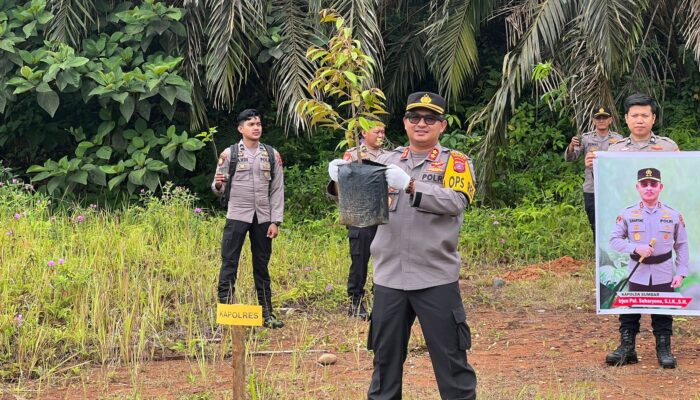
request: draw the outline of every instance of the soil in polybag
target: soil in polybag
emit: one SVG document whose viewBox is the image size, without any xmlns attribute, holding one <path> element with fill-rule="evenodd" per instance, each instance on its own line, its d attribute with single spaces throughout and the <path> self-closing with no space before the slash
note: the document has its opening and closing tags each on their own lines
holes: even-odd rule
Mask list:
<svg viewBox="0 0 700 400">
<path fill-rule="evenodd" d="M 338 175 L 340 222 L 348 226 L 363 227 L 384 224 L 388 223 L 388 188 L 384 172 L 387 167 L 381 164 L 364 159 L 362 164 L 354 162 L 340 166 Z"/>
</svg>

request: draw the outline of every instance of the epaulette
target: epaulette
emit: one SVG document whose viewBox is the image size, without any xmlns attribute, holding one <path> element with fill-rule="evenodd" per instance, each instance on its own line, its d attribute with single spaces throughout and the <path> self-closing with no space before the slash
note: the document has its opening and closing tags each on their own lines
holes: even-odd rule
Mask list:
<svg viewBox="0 0 700 400">
<path fill-rule="evenodd" d="M 660 203 L 662 208 L 665 209 L 667 209 L 677 213 L 680 213 L 672 207 L 667 204 L 668 203 L 664 203 L 658 202 Z"/>
<path fill-rule="evenodd" d="M 617 145 L 626 141 L 624 138 L 619 140 L 618 140 L 614 142 L 609 145 L 609 149 Z"/>
<path fill-rule="evenodd" d="M 667 137 L 661 136 L 657 136 L 658 139 L 661 140 L 675 144 L 677 144 L 673 140 Z"/>
<path fill-rule="evenodd" d="M 392 152 L 396 152 L 400 153 L 403 152 L 405 147 L 403 146 L 399 146 L 392 150 Z"/>
<path fill-rule="evenodd" d="M 449 150 L 451 154 L 451 156 L 462 157 L 467 158 L 465 159 L 470 159 L 468 156 L 461 152 L 457 150 L 450 150 L 448 148 L 448 152 Z"/>
<path fill-rule="evenodd" d="M 625 210 L 634 210 L 639 209 L 639 203 L 635 203 L 625 208 Z"/>
</svg>

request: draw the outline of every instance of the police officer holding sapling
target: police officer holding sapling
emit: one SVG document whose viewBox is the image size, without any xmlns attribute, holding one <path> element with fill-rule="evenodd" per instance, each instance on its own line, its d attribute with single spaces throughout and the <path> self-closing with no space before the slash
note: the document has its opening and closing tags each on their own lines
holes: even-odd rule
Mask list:
<svg viewBox="0 0 700 400">
<path fill-rule="evenodd" d="M 368 394 L 369 399 L 401 399 L 403 370 L 412 325 L 418 317 L 430 355 L 441 397 L 447 399 L 474 399 L 476 395 L 476 374 L 467 359 L 467 351 L 471 346 L 471 336 L 458 284 L 461 262 L 457 249 L 459 233 L 465 208 L 472 202 L 475 194 L 473 169 L 469 158 L 465 154 L 442 147 L 438 139 L 447 126 L 444 114 L 445 100 L 435 93 L 419 92 L 409 95 L 403 122 L 409 141 L 409 147 L 401 147 L 378 157 L 377 161 L 388 166 L 385 175 L 389 188 L 389 223 L 379 226 L 371 247 L 374 269 L 374 301 L 371 317 L 368 348 L 374 351 L 374 370 Z M 338 178 L 338 166 L 348 161 L 337 159 L 329 163 L 329 175 L 336 183 Z"/>
<path fill-rule="evenodd" d="M 246 109 L 237 116 L 238 131 L 243 135 L 239 142 L 223 151 L 219 157 L 217 170 L 212 185 L 213 192 L 221 198 L 227 212 L 222 241 L 222 264 L 220 272 L 218 288 L 218 299 L 220 303 L 233 303 L 240 254 L 247 234 L 249 235 L 253 262 L 253 276 L 259 304 L 262 306 L 264 325 L 269 328 L 281 328 L 285 324 L 274 315 L 271 299 L 271 284 L 268 266 L 272 250 L 272 240 L 278 236 L 278 231 L 283 219 L 284 200 L 283 167 L 280 154 L 270 146 L 260 143 L 262 128 L 259 112 L 253 109 Z"/>
</svg>

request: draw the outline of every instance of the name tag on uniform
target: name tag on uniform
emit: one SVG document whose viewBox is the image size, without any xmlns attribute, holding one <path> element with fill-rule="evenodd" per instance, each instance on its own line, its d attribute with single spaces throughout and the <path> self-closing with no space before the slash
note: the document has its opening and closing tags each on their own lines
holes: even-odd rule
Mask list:
<svg viewBox="0 0 700 400">
<path fill-rule="evenodd" d="M 444 187 L 464 193 L 467 197 L 470 203 L 472 203 L 475 195 L 475 188 L 470 168 L 467 157 L 460 152 L 452 151 L 449 158 L 444 177 Z"/>
</svg>

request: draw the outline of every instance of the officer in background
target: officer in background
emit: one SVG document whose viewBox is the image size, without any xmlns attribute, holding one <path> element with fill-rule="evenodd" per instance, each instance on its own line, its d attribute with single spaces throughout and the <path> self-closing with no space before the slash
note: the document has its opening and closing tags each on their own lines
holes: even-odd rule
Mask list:
<svg viewBox="0 0 700 400">
<path fill-rule="evenodd" d="M 462 153 L 442 147 L 438 139 L 447 126 L 444 114 L 445 100 L 435 93 L 419 92 L 409 95 L 403 122 L 409 141 L 409 147 L 400 147 L 377 158 L 378 162 L 388 165 L 385 175 L 389 188 L 389 223 L 378 227 L 376 236 L 371 246 L 374 269 L 374 300 L 367 348 L 374 351 L 374 369 L 367 399 L 401 399 L 403 370 L 412 325 L 418 316 L 430 355 L 441 397 L 447 399 L 474 399 L 476 395 L 476 374 L 467 359 L 467 351 L 471 346 L 471 336 L 458 284 L 461 262 L 457 249 L 459 233 L 465 208 L 473 201 L 475 192 L 473 170 L 469 158 Z M 329 176 L 337 183 L 339 166 L 348 161 L 334 159 L 329 165 Z"/>
<path fill-rule="evenodd" d="M 565 161 L 576 161 L 583 155 L 593 151 L 606 151 L 611 144 L 623 138 L 619 134 L 609 129 L 612 122 L 612 114 L 608 108 L 602 106 L 597 108 L 592 117 L 592 121 L 596 130 L 584 133 L 580 137 L 576 135 L 572 138 L 570 143 L 565 150 L 564 157 Z M 584 206 L 593 234 L 594 241 L 595 243 L 595 206 L 593 176 L 593 172 L 592 167 L 586 167 L 584 174 L 583 192 Z"/>
<path fill-rule="evenodd" d="M 674 141 L 668 138 L 655 135 L 652 130 L 655 122 L 659 104 L 650 95 L 638 93 L 629 96 L 624 100 L 625 121 L 630 131 L 630 136 L 609 146 L 608 151 L 623 151 L 627 152 L 638 151 L 644 152 L 679 151 L 678 147 Z M 619 318 L 620 324 L 621 343 L 616 350 L 606 356 L 606 363 L 613 365 L 622 365 L 636 362 L 635 342 L 639 327 L 640 314 L 621 314 Z M 596 152 L 589 152 L 586 156 L 585 162 L 587 167 L 591 167 L 596 156 Z M 669 334 L 662 337 L 669 339 L 668 349 L 670 354 L 670 337 L 671 331 L 664 328 L 661 332 Z M 665 356 L 666 365 L 675 365 L 675 359 L 671 364 Z M 659 346 L 659 336 L 657 336 L 657 357 Z M 660 316 L 655 316 L 658 322 Z"/>
<path fill-rule="evenodd" d="M 259 304 L 262 306 L 264 325 L 269 328 L 280 328 L 284 326 L 283 322 L 274 316 L 271 298 L 271 284 L 268 266 L 272 250 L 272 240 L 278 236 L 278 230 L 283 220 L 284 198 L 283 167 L 280 154 L 271 147 L 260 143 L 262 128 L 259 112 L 253 109 L 246 109 L 237 116 L 238 131 L 243 135 L 240 141 L 221 153 L 218 163 L 219 167 L 212 183 L 212 191 L 218 196 L 228 196 L 227 212 L 222 241 L 222 264 L 220 272 L 218 288 L 218 298 L 220 303 L 233 303 L 237 273 L 241 250 L 247 233 L 249 234 L 253 263 L 253 276 Z M 228 170 L 229 164 L 234 169 Z M 235 157 L 232 164 L 232 153 Z"/>
<path fill-rule="evenodd" d="M 640 195 L 641 201 L 630 206 L 623 210 L 618 217 L 610 238 L 610 246 L 618 252 L 631 254 L 627 269 L 631 272 L 642 256 L 645 257 L 629 279 L 629 292 L 673 292 L 682 285 L 683 279 L 688 273 L 689 248 L 686 230 L 682 215 L 667 204 L 658 200 L 663 187 L 660 170 L 653 168 L 643 168 L 638 171 L 636 188 Z M 640 314 L 620 314 L 621 346 L 606 357 L 606 362 L 611 365 L 623 365 L 638 362 L 635 346 L 636 335 L 640 328 Z M 671 351 L 671 341 L 673 318 L 669 315 L 651 314 L 651 321 L 656 342 L 656 351 L 659 364 L 664 368 L 676 368 L 676 361 Z M 674 262 L 672 258 L 672 250 L 676 253 L 674 274 Z M 650 246 L 652 239 L 655 239 L 655 246 Z"/>
<path fill-rule="evenodd" d="M 624 101 L 625 115 L 625 121 L 630 131 L 630 136 L 614 143 L 608 147 L 608 151 L 626 151 L 630 152 L 637 151 L 653 152 L 666 151 L 680 151 L 679 147 L 672 139 L 654 134 L 652 129 L 655 122 L 658 108 L 658 103 L 650 95 L 639 93 L 628 96 Z M 594 159 L 596 158 L 596 151 L 589 151 L 585 157 L 585 167 L 592 168 Z"/>
<path fill-rule="evenodd" d="M 348 233 L 351 261 L 347 285 L 347 293 L 351 301 L 348 314 L 355 317 L 365 320 L 369 319 L 369 315 L 364 303 L 364 288 L 367 278 L 370 253 L 370 246 L 376 234 L 377 226 L 363 227 L 348 226 Z M 352 162 L 358 160 L 358 149 L 361 158 L 365 160 L 376 161 L 379 156 L 386 152 L 382 147 L 385 136 L 385 126 L 377 126 L 367 131 L 362 131 L 363 142 L 360 146 L 351 148 L 344 153 L 343 160 Z"/>
</svg>

